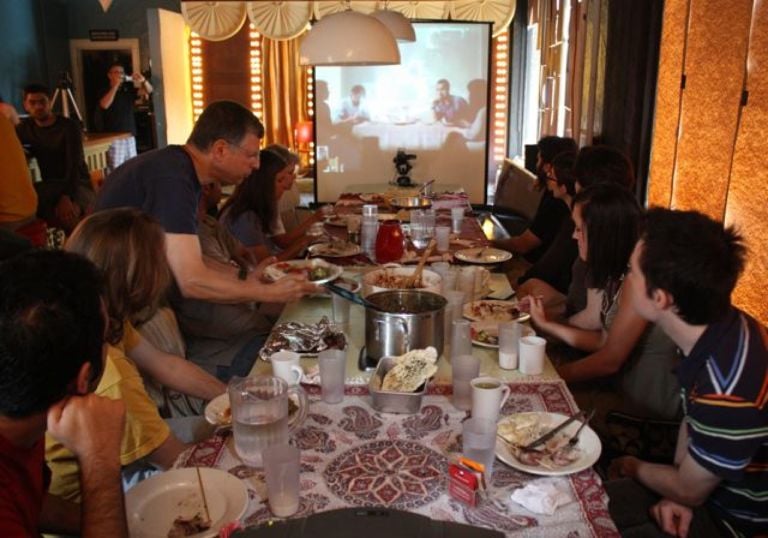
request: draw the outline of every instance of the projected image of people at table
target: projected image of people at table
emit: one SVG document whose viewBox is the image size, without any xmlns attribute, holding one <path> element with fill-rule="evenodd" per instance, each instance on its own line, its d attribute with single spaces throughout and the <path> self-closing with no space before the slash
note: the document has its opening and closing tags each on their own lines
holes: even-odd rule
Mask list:
<svg viewBox="0 0 768 538">
<path fill-rule="evenodd" d="M 346 184 L 395 182 L 397 174 L 393 161 L 399 150 L 413 155 L 411 177 L 417 185 L 435 178 L 437 189 L 441 184 L 462 185 L 468 193 L 472 202 L 482 203 L 487 170 L 487 129 L 490 26 L 485 23 L 450 22 L 414 23 L 417 39 L 412 43 L 400 43 L 401 64 L 392 66 L 352 66 L 334 67 L 320 66 L 315 69 L 317 196 L 319 201 L 336 200 Z"/>
</svg>

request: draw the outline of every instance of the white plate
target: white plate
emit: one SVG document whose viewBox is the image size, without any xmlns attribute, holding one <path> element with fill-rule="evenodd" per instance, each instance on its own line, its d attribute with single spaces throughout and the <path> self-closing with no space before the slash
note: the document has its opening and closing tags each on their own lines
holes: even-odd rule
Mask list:
<svg viewBox="0 0 768 538">
<path fill-rule="evenodd" d="M 165 538 L 177 517 L 192 517 L 198 512 L 205 514 L 195 467 L 171 470 L 153 476 L 141 482 L 126 493 L 125 500 L 129 531 L 131 538 Z M 193 536 L 199 538 L 217 536 L 219 530 L 225 525 L 243 516 L 248 506 L 248 493 L 245 484 L 238 478 L 224 471 L 210 468 L 199 468 L 211 519 L 211 528 Z"/>
<path fill-rule="evenodd" d="M 333 215 L 328 217 L 324 220 L 325 225 L 340 227 L 347 227 L 347 219 L 343 216 L 337 215 Z"/>
<path fill-rule="evenodd" d="M 510 310 L 517 307 L 517 300 L 506 301 L 494 300 L 480 300 L 464 304 L 463 310 L 463 316 L 468 319 L 474 321 L 492 321 L 497 323 L 516 320 L 515 321 L 523 322 L 530 319 L 530 314 L 521 311 L 517 317 L 513 317 Z"/>
<path fill-rule="evenodd" d="M 587 425 L 582 429 L 576 446 L 581 451 L 580 458 L 568 465 L 554 469 L 545 467 L 528 465 L 521 462 L 513 455 L 505 442 L 500 439 L 496 441 L 496 457 L 511 467 L 531 474 L 547 476 L 557 476 L 571 474 L 591 467 L 598 459 L 602 449 L 600 440 L 596 433 Z M 520 413 L 519 415 L 532 415 L 549 429 L 553 428 L 565 421 L 568 417 L 558 413 L 540 412 Z M 573 435 L 580 426 L 581 421 L 575 421 L 562 430 L 563 434 L 569 437 Z M 512 417 L 501 418 L 500 425 Z"/>
<path fill-rule="evenodd" d="M 232 421 L 230 402 L 228 393 L 226 392 L 209 401 L 204 410 L 205 419 L 212 425 L 220 426 L 231 425 Z"/>
<path fill-rule="evenodd" d="M 314 256 L 331 257 L 344 257 L 353 256 L 359 254 L 362 250 L 359 245 L 345 241 L 335 241 L 337 242 L 317 243 L 308 247 L 308 251 Z"/>
<path fill-rule="evenodd" d="M 470 323 L 471 340 L 474 345 L 493 349 L 498 349 L 498 332 L 499 322 L 486 321 L 482 322 L 474 321 Z M 497 339 L 496 343 L 494 344 L 476 339 L 476 334 L 481 331 L 483 331 L 489 335 Z M 536 335 L 535 331 L 531 328 L 527 326 L 521 326 L 521 336 L 532 336 Z"/>
<path fill-rule="evenodd" d="M 320 259 L 316 259 L 278 262 L 265 268 L 264 273 L 271 280 L 276 281 L 290 274 L 305 274 L 309 279 L 309 272 L 313 269 L 319 267 L 325 267 L 329 272 L 327 277 L 309 281 L 315 284 L 321 284 L 332 281 L 339 277 L 343 272 L 343 268 Z"/>
<path fill-rule="evenodd" d="M 508 251 L 487 247 L 474 247 L 460 250 L 454 253 L 455 258 L 466 263 L 485 264 L 494 264 L 503 262 L 512 258 L 512 254 Z"/>
</svg>

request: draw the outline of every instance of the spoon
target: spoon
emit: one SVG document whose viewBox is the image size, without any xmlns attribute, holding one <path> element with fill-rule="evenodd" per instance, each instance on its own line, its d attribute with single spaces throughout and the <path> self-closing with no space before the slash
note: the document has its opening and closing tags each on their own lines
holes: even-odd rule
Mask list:
<svg viewBox="0 0 768 538">
<path fill-rule="evenodd" d="M 323 285 L 332 293 L 334 293 L 358 305 L 378 311 L 383 311 L 379 306 L 371 302 L 359 295 L 349 290 L 329 282 L 324 284 Z"/>
<path fill-rule="evenodd" d="M 406 283 L 405 288 L 414 288 L 420 286 L 423 269 L 428 258 L 436 244 L 436 240 L 432 238 L 425 249 L 421 256 L 421 258 L 416 269 Z"/>
</svg>

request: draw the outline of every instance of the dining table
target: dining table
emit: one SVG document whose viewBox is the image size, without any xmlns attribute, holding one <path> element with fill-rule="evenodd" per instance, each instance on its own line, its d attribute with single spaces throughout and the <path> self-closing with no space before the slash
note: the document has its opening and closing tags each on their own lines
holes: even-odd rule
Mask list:
<svg viewBox="0 0 768 538">
<path fill-rule="evenodd" d="M 460 458 L 462 423 L 470 414 L 452 404 L 451 362 L 448 350 L 438 359 L 438 370 L 428 384 L 419 411 L 412 414 L 383 413 L 374 408 L 368 386 L 372 371 L 361 370 L 359 358 L 365 342 L 363 307 L 352 303 L 348 322 L 336 326 L 346 337 L 346 367 L 344 397 L 340 403 L 330 404 L 322 401 L 316 356 L 304 355 L 300 361 L 305 374 L 300 383 L 310 401 L 306 419 L 291 435 L 291 443 L 301 450 L 300 501 L 298 512 L 291 519 L 339 508 L 376 506 L 418 513 L 436 520 L 457 522 L 497 530 L 508 536 L 620 536 L 608 512 L 608 500 L 599 475 L 590 467 L 571 473 L 531 474 L 496 459 L 488 485 L 475 507 L 464 504 L 448 494 L 448 465 Z M 510 395 L 499 412 L 502 418 L 525 412 L 541 412 L 571 415 L 579 411 L 573 397 L 547 357 L 542 374 L 532 375 L 500 368 L 497 349 L 473 346 L 471 354 L 480 360 L 480 376 L 493 376 L 509 386 Z M 191 447 L 180 456 L 174 467 L 210 467 L 226 471 L 242 480 L 248 491 L 248 504 L 240 523 L 246 528 L 280 520 L 269 509 L 264 470 L 245 465 L 235 451 L 231 428 L 221 426 L 213 436 Z M 568 501 L 551 515 L 531 512 L 511 499 L 512 492 L 533 483 L 547 483 L 567 493 Z M 278 322 L 318 323 L 323 317 L 333 319 L 330 295 L 317 294 L 286 305 Z M 491 279 L 491 288 L 499 297 L 513 295 L 505 274 L 496 272 Z M 482 240 L 482 229 L 476 219 L 468 218 L 460 237 Z M 269 361 L 257 359 L 250 375 L 273 375 Z M 355 279 L 371 267 L 360 265 L 344 265 L 346 277 Z M 354 207 L 353 194 L 341 197 L 335 209 Z M 450 203 L 457 203 L 453 192 Z"/>
</svg>

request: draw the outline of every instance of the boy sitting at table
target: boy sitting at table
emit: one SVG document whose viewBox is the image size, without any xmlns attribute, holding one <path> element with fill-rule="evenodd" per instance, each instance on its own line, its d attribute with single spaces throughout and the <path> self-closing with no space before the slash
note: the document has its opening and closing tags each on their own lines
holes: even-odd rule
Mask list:
<svg viewBox="0 0 768 538">
<path fill-rule="evenodd" d="M 611 513 L 621 531 L 630 532 L 655 531 L 647 517 L 648 507 L 653 504 L 649 512 L 664 532 L 677 536 L 749 535 L 765 535 L 768 530 L 768 331 L 752 317 L 732 306 L 730 296 L 744 267 L 746 250 L 741 237 L 733 230 L 699 213 L 654 209 L 649 212 L 646 231 L 634 248 L 626 281 L 627 293 L 634 310 L 644 318 L 659 325 L 679 346 L 684 356 L 678 369 L 685 415 L 680 431 L 673 465 L 653 464 L 628 455 L 615 460 L 611 467 L 612 476 L 628 478 L 607 483 Z"/>
</svg>

